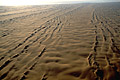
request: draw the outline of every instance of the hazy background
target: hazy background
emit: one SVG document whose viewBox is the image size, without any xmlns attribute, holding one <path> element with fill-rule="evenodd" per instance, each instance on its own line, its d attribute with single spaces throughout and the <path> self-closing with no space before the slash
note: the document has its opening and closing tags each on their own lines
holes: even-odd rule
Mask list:
<svg viewBox="0 0 120 80">
<path fill-rule="evenodd" d="M 81 3 L 90 2 L 88 3 L 95 2 L 120 2 L 120 0 L 0 0 L 0 6 L 3 5 L 3 6 L 6 5 L 4 6 L 17 5 L 38 5 L 51 4 L 61 4 L 66 3 L 64 4 L 69 3 Z"/>
</svg>

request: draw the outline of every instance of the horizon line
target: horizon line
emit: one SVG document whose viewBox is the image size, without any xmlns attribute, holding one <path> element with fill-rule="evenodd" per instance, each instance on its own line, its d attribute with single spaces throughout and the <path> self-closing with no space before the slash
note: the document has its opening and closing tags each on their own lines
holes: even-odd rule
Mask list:
<svg viewBox="0 0 120 80">
<path fill-rule="evenodd" d="M 103 2 L 105 1 L 98 1 L 100 2 L 96 1 L 92 2 L 80 1 L 64 1 L 62 2 L 58 2 L 54 3 L 56 2 L 52 3 L 40 4 L 32 4 L 28 5 L 30 4 L 24 5 L 0 5 L 1 6 L 35 6 L 48 5 L 59 5 L 62 4 L 60 5 L 65 4 L 74 4 L 87 3 L 94 3 L 92 4 L 97 3 L 120 3 L 120 1 L 109 1 Z"/>
</svg>

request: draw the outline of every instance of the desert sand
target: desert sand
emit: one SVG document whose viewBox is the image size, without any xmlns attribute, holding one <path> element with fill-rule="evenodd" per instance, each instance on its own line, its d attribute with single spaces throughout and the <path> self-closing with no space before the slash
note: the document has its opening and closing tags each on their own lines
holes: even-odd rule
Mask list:
<svg viewBox="0 0 120 80">
<path fill-rule="evenodd" d="M 0 80 L 120 80 L 120 3 L 82 3 L 80 4 L 70 4 L 52 5 L 30 6 L 1 6 L 0 9 Z"/>
</svg>

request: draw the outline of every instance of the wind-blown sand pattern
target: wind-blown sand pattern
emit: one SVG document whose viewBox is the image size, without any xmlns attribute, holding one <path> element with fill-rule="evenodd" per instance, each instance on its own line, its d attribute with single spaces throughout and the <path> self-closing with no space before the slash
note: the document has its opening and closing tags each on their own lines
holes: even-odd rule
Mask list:
<svg viewBox="0 0 120 80">
<path fill-rule="evenodd" d="M 34 6 L 12 7 L 0 7 L 0 64 L 0 80 L 120 80 L 120 3 L 98 3 L 94 4 L 72 4 L 41 6 Z"/>
</svg>

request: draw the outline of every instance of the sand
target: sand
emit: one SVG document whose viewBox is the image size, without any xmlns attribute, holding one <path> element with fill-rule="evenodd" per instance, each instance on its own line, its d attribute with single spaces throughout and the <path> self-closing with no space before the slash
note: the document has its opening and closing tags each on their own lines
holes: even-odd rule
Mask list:
<svg viewBox="0 0 120 80">
<path fill-rule="evenodd" d="M 37 6 L 27 6 L 9 7 L 1 6 L 0 9 L 0 80 L 120 80 L 120 3 L 95 3 L 97 4 L 91 3 L 87 4 L 69 4 Z"/>
</svg>

